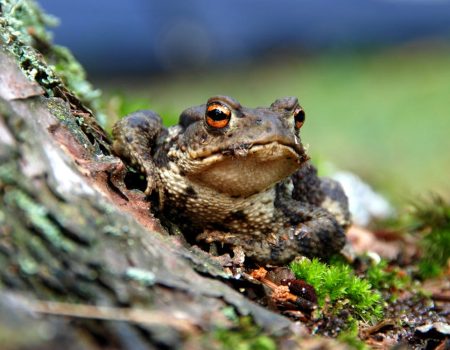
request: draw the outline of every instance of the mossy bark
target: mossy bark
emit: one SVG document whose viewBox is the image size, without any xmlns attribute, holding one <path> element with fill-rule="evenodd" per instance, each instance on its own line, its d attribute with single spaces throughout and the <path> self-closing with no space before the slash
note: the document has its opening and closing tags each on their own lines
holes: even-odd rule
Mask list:
<svg viewBox="0 0 450 350">
<path fill-rule="evenodd" d="M 250 302 L 225 284 L 227 277 L 206 254 L 183 244 L 182 239 L 167 235 L 152 216 L 150 206 L 141 193 L 117 186 L 113 175 L 124 166 L 121 161 L 110 153 L 108 137 L 91 113 L 69 88 L 62 83 L 50 87 L 24 73 L 23 57 L 8 50 L 8 44 L 3 40 L 0 53 L 0 340 L 6 337 L 2 347 L 12 349 L 36 344 L 48 348 L 98 348 L 104 346 L 135 349 L 165 346 L 176 348 L 217 327 L 229 327 L 231 321 L 225 316 L 232 308 L 237 315 L 251 315 L 257 324 L 270 333 L 286 333 L 292 322 Z M 47 316 L 38 320 L 30 316 L 29 312 Z M 39 331 L 44 322 L 47 332 Z"/>
</svg>

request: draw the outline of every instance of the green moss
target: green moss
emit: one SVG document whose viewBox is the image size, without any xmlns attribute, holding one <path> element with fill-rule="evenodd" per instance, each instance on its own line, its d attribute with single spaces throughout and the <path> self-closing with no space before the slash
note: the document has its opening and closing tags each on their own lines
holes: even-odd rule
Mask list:
<svg viewBox="0 0 450 350">
<path fill-rule="evenodd" d="M 358 336 L 358 328 L 356 324 L 354 324 L 348 329 L 344 331 L 339 334 L 338 339 L 340 342 L 344 343 L 350 347 L 351 348 L 357 350 L 368 350 L 369 348 Z"/>
<path fill-rule="evenodd" d="M 443 270 L 442 265 L 431 258 L 421 259 L 418 266 L 419 268 L 419 273 L 422 278 L 425 279 L 436 277 L 437 277 L 442 274 Z"/>
<path fill-rule="evenodd" d="M 426 278 L 435 277 L 442 273 L 450 258 L 450 202 L 438 196 L 434 196 L 430 199 L 421 201 L 414 204 L 410 217 L 410 230 L 419 235 L 420 239 L 419 246 L 422 253 L 422 257 L 418 265 L 420 274 L 422 278 Z"/>
<path fill-rule="evenodd" d="M 388 291 L 390 300 L 395 300 L 397 295 L 396 291 L 403 290 L 408 287 L 411 283 L 411 279 L 409 275 L 408 275 L 398 267 L 393 267 L 389 266 L 387 260 L 381 260 L 378 264 L 374 264 L 370 265 L 365 274 L 368 280 L 372 287 L 380 291 Z"/>
<path fill-rule="evenodd" d="M 276 350 L 277 348 L 275 341 L 271 337 L 264 335 L 261 329 L 255 325 L 250 317 L 240 317 L 238 326 L 234 329 L 219 329 L 215 331 L 214 336 L 215 340 L 219 342 L 221 346 L 221 349 L 230 350 Z"/>
<path fill-rule="evenodd" d="M 323 307 L 327 301 L 331 307 L 332 312 L 336 314 L 344 308 L 349 312 L 351 316 L 358 320 L 367 320 L 379 319 L 382 315 L 382 300 L 381 295 L 373 290 L 369 282 L 354 275 L 350 267 L 346 265 L 340 264 L 330 266 L 321 262 L 317 259 L 310 260 L 306 259 L 292 262 L 290 267 L 298 279 L 304 280 L 315 288 L 317 295 L 319 307 Z"/>
</svg>

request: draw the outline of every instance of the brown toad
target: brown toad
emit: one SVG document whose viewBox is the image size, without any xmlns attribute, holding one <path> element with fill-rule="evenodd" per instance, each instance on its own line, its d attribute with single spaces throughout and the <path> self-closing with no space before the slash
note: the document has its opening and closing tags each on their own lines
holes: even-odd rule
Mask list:
<svg viewBox="0 0 450 350">
<path fill-rule="evenodd" d="M 345 229 L 349 223 L 347 199 L 340 185 L 332 180 L 319 178 L 315 169 L 310 163 L 300 140 L 299 131 L 305 119 L 304 111 L 294 96 L 276 100 L 269 108 L 246 108 L 228 96 L 217 96 L 209 99 L 206 104 L 187 109 L 180 115 L 179 124 L 166 129 L 162 125 L 161 118 L 153 111 L 138 111 L 117 122 L 113 129 L 114 151 L 129 163 L 137 166 L 147 177 L 147 195 L 157 192 L 156 201 L 162 215 L 179 226 L 188 239 L 206 243 L 218 242 L 226 247 L 242 249 L 247 257 L 256 262 L 279 264 L 288 262 L 298 255 L 327 257 L 339 251 L 345 243 Z"/>
</svg>

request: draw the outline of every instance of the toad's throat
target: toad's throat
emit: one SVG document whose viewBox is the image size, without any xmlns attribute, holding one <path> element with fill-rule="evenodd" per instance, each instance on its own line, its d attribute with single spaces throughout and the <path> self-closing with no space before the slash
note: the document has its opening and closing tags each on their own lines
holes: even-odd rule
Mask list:
<svg viewBox="0 0 450 350">
<path fill-rule="evenodd" d="M 215 191 L 232 196 L 246 197 L 265 190 L 269 188 L 290 175 L 297 170 L 306 157 L 304 154 L 300 154 L 290 146 L 282 145 L 277 142 L 261 145 L 254 145 L 250 148 L 234 149 L 233 152 L 224 152 L 216 153 L 208 157 L 201 160 L 201 164 L 196 172 L 188 175 L 192 181 L 210 188 Z"/>
</svg>

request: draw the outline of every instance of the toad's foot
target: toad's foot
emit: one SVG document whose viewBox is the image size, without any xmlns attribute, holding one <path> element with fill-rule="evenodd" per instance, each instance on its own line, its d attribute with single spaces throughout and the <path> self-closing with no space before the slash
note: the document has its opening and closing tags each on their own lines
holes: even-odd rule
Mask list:
<svg viewBox="0 0 450 350">
<path fill-rule="evenodd" d="M 230 233 L 225 233 L 220 231 L 212 230 L 204 230 L 204 232 L 198 235 L 196 238 L 197 241 L 203 241 L 210 244 L 215 243 L 228 244 L 232 246 L 233 256 L 232 258 L 229 254 L 225 254 L 218 256 L 212 257 L 221 263 L 222 266 L 242 266 L 245 260 L 245 252 L 241 245 L 238 243 L 239 239 L 239 235 Z M 214 255 L 215 250 L 213 245 L 212 249 Z"/>
<path fill-rule="evenodd" d="M 217 261 L 218 261 L 221 266 L 226 267 L 242 267 L 244 263 L 245 259 L 245 254 L 242 248 L 240 247 L 234 247 L 233 250 L 233 257 L 231 257 L 228 253 L 218 256 L 213 256 L 212 258 Z"/>
</svg>

